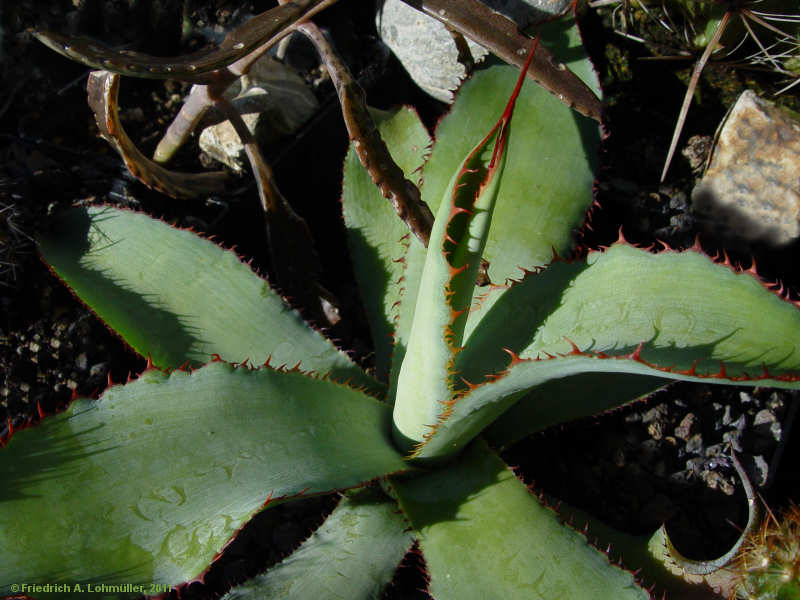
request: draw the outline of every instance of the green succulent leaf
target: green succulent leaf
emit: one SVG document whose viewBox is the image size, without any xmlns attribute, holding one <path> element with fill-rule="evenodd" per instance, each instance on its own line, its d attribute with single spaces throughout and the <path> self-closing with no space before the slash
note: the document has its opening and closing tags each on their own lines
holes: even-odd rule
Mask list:
<svg viewBox="0 0 800 600">
<path fill-rule="evenodd" d="M 499 329 L 497 341 L 511 340 L 509 368 L 489 375 L 484 382 L 472 382 L 454 402 L 449 417 L 438 424 L 419 454 L 421 458 L 456 451 L 531 389 L 548 381 L 584 373 L 622 373 L 674 379 L 800 388 L 800 309 L 769 291 L 749 273 L 737 273 L 696 251 L 653 253 L 619 243 L 603 253 L 592 253 L 586 261 L 556 262 L 539 275 L 529 275 L 524 285 L 508 288 L 508 306 L 498 298 L 469 338 L 462 363 L 470 366 L 470 356 L 477 356 L 471 346 L 473 340 L 480 352 L 484 332 L 495 326 Z M 533 307 L 519 310 L 514 321 L 502 328 L 500 321 L 510 318 L 508 310 L 512 305 Z M 543 423 L 528 422 L 529 429 L 538 430 Z M 630 394 L 621 393 L 619 402 L 630 400 Z M 518 335 L 518 331 L 536 332 L 533 336 Z M 567 411 L 569 416 L 581 416 L 580 411 Z M 543 416 L 552 425 L 552 414 Z"/>
<path fill-rule="evenodd" d="M 391 403 L 396 402 L 399 376 L 406 354 L 415 314 L 422 273 L 426 260 L 427 249 L 416 238 L 412 237 L 409 240 L 409 246 L 405 255 L 403 265 L 402 285 L 398 315 L 395 323 L 393 352 L 391 358 L 388 398 Z"/>
<path fill-rule="evenodd" d="M 398 303 L 403 295 L 403 276 L 405 256 L 411 242 L 406 225 L 398 218 L 390 204 L 382 196 L 351 146 L 345 162 L 342 201 L 350 251 L 375 346 L 377 378 L 384 381 L 388 378 L 395 322 L 399 312 Z M 414 111 L 408 107 L 392 113 L 372 111 L 381 135 L 392 152 L 392 157 L 408 178 L 413 179 L 413 172 L 423 164 L 424 153 L 430 144 L 430 137 Z"/>
<path fill-rule="evenodd" d="M 553 426 L 577 419 L 601 414 L 609 410 L 646 397 L 672 381 L 661 377 L 623 373 L 580 373 L 575 375 L 548 381 L 536 387 L 525 395 L 487 427 L 484 434 L 494 448 L 503 449 L 527 436 Z"/>
<path fill-rule="evenodd" d="M 510 364 L 507 349 L 519 354 L 532 343 L 533 337 L 548 315 L 557 309 L 563 289 L 569 286 L 571 270 L 567 269 L 563 272 L 547 271 L 537 275 L 532 274 L 522 280 L 506 286 L 494 286 L 478 300 L 486 321 L 468 321 L 466 348 L 456 358 L 456 370 L 466 381 L 479 382 L 489 375 L 501 373 Z M 599 376 L 594 373 L 574 375 L 548 381 L 534 388 L 490 425 L 486 432 L 495 447 L 504 447 L 526 436 L 551 426 L 582 417 L 598 414 L 647 395 L 669 383 L 669 378 L 612 373 Z"/>
<path fill-rule="evenodd" d="M 44 419 L 41 425 L 15 433 L 0 454 L 0 549 L 0 593 L 8 592 L 11 584 L 22 582 L 69 583 L 148 583 L 178 584 L 199 576 L 236 531 L 267 503 L 354 486 L 382 475 L 408 468 L 389 440 L 389 407 L 355 389 L 294 371 L 236 369 L 220 361 L 191 373 L 176 371 L 169 375 L 151 369 L 129 385 L 110 387 L 100 400 L 79 399 L 65 412 Z"/>
<path fill-rule="evenodd" d="M 589 545 L 583 535 L 560 523 L 554 512 L 540 503 L 497 456 L 481 443 L 475 443 L 445 470 L 410 479 L 394 477 L 392 483 L 402 508 L 419 534 L 420 545 L 430 576 L 430 593 L 438 600 L 462 600 L 492 598 L 535 600 L 612 598 L 622 600 L 649 598 L 647 592 L 637 586 L 631 574 L 611 565 L 604 554 Z"/>
<path fill-rule="evenodd" d="M 255 600 L 279 598 L 290 600 L 324 599 L 329 600 L 364 600 L 380 598 L 385 586 L 392 578 L 400 562 L 413 542 L 413 537 L 397 507 L 396 503 L 378 490 L 369 488 L 346 495 L 322 526 L 290 556 L 266 572 L 231 590 L 222 600 Z"/>
<path fill-rule="evenodd" d="M 521 267 L 531 268 L 549 263 L 554 249 L 563 254 L 571 248 L 574 231 L 582 222 L 593 200 L 592 192 L 600 135 L 597 123 L 576 113 L 538 86 L 525 84 L 516 103 L 514 121 L 507 152 L 508 157 L 498 192 L 498 200 L 483 257 L 490 262 L 489 275 L 493 282 L 502 283 L 508 278 L 519 278 Z M 519 74 L 519 69 L 502 65 L 495 65 L 477 72 L 461 86 L 452 109 L 437 126 L 434 147 L 423 171 L 423 198 L 434 211 L 463 159 L 492 127 L 503 110 L 508 94 Z M 582 46 L 574 19 L 571 24 L 553 23 L 542 28 L 541 39 L 559 39 L 559 56 L 569 68 L 585 79 L 596 90 L 596 79 Z"/>
<path fill-rule="evenodd" d="M 41 255 L 71 289 L 138 352 L 160 367 L 177 367 L 188 362 L 195 365 L 206 363 L 214 353 L 234 363 L 249 360 L 259 365 L 271 356 L 271 364 L 293 366 L 301 362 L 304 370 L 330 374 L 337 379 L 375 387 L 376 383 L 325 338 L 313 329 L 271 289 L 268 282 L 257 275 L 232 252 L 221 248 L 189 231 L 179 230 L 145 215 L 109 207 L 72 208 L 56 223 L 53 233 L 39 240 Z"/>
<path fill-rule="evenodd" d="M 628 353 L 644 342 L 642 358 L 674 372 L 694 369 L 697 374 L 713 375 L 719 372 L 724 361 L 726 377 L 761 376 L 764 368 L 775 376 L 797 372 L 800 361 L 800 309 L 769 291 L 750 273 L 736 271 L 724 265 L 715 264 L 708 256 L 696 251 L 651 253 L 625 244 L 616 244 L 606 252 L 590 254 L 583 267 L 561 263 L 553 264 L 547 272 L 572 271 L 568 287 L 563 290 L 558 308 L 547 316 L 530 345 L 519 354 L 523 357 L 535 357 L 543 352 L 558 353 L 571 351 L 574 343 L 582 350 L 619 355 Z"/>
<path fill-rule="evenodd" d="M 614 559 L 618 558 L 627 569 L 635 571 L 639 580 L 654 588 L 649 589 L 653 598 L 678 598 L 682 600 L 722 600 L 730 598 L 720 592 L 720 587 L 730 583 L 731 573 L 726 568 L 702 580 L 699 576 L 692 578 L 694 583 L 687 581 L 667 549 L 667 539 L 664 527 L 660 527 L 654 534 L 635 535 L 622 532 L 602 523 L 585 512 L 559 501 L 559 514 L 578 530 L 586 530 L 588 536 L 595 541 L 597 547 L 610 548 L 610 556 Z"/>
<path fill-rule="evenodd" d="M 489 132 L 469 153 L 454 173 L 439 205 L 420 282 L 407 350 L 399 374 L 394 416 L 395 434 L 401 444 L 414 445 L 422 440 L 430 423 L 434 421 L 451 394 L 450 373 L 456 351 L 460 348 L 480 262 L 483 253 L 506 160 L 506 150 L 513 112 L 531 57 L 531 52 L 499 120 Z"/>
</svg>

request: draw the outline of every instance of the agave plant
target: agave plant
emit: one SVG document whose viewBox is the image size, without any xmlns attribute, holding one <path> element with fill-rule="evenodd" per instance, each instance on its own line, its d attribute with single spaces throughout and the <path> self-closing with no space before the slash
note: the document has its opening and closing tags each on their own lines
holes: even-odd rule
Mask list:
<svg viewBox="0 0 800 600">
<path fill-rule="evenodd" d="M 199 579 L 254 514 L 305 496 L 348 491 L 318 531 L 282 562 L 230 591 L 228 598 L 377 598 L 415 542 L 427 568 L 430 594 L 436 598 L 648 598 L 632 574 L 616 566 L 532 494 L 492 449 L 554 424 L 626 403 L 674 379 L 800 388 L 800 311 L 750 273 L 716 263 L 698 251 L 652 253 L 621 242 L 577 260 L 563 260 L 591 203 L 598 127 L 537 87 L 521 85 L 516 68 L 497 65 L 475 74 L 461 89 L 452 110 L 437 127 L 435 144 L 411 109 L 379 116 L 381 134 L 407 178 L 422 167 L 422 195 L 437 213 L 427 249 L 397 217 L 352 150 L 346 160 L 342 199 L 350 249 L 375 344 L 375 377 L 369 375 L 307 322 L 233 253 L 197 235 L 137 213 L 106 206 L 74 207 L 38 242 L 42 256 L 77 296 L 153 365 L 134 381 L 109 387 L 99 399 L 76 399 L 66 410 L 6 436 L 0 455 L 0 593 L 68 597 L 98 590 L 113 598 L 155 593 Z M 574 72 L 596 88 L 575 27 L 558 23 L 545 37 L 558 41 Z M 488 262 L 489 285 L 475 286 L 481 259 Z"/>
</svg>

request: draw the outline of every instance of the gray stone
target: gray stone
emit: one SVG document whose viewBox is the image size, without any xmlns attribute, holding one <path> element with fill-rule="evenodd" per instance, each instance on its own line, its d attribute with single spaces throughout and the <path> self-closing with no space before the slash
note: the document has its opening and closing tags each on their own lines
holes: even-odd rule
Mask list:
<svg viewBox="0 0 800 600">
<path fill-rule="evenodd" d="M 730 405 L 725 405 L 724 412 L 722 418 L 722 426 L 728 426 L 736 420 L 736 416 L 735 416 Z"/>
<path fill-rule="evenodd" d="M 300 128 L 318 109 L 318 101 L 301 77 L 271 56 L 265 56 L 256 63 L 248 75 L 231 86 L 224 95 L 230 100 L 263 148 Z M 201 126 L 205 126 L 199 138 L 199 145 L 206 154 L 239 172 L 246 161 L 243 145 L 231 124 L 215 109 L 210 109 L 204 117 Z"/>
<path fill-rule="evenodd" d="M 734 495 L 735 487 L 731 480 L 722 473 L 715 471 L 702 471 L 701 478 L 710 489 L 718 489 L 727 495 Z"/>
<path fill-rule="evenodd" d="M 776 421 L 776 417 L 770 410 L 766 409 L 762 409 L 756 413 L 753 424 L 756 426 L 767 424 L 770 424 Z"/>
<path fill-rule="evenodd" d="M 753 428 L 756 434 L 765 438 L 770 438 L 778 443 L 782 439 L 782 428 L 780 423 L 773 412 L 767 409 L 761 409 L 756 415 L 753 424 Z"/>
<path fill-rule="evenodd" d="M 693 191 L 692 197 L 696 213 L 708 221 L 713 229 L 732 238 L 748 242 L 759 241 L 778 246 L 787 244 L 800 237 L 800 124 L 796 115 L 758 97 L 748 89 L 741 95 L 721 126 L 708 170 Z"/>
<path fill-rule="evenodd" d="M 723 435 L 723 441 L 727 442 L 734 451 L 739 452 L 743 452 L 743 449 L 741 445 L 741 433 L 737 431 L 726 431 Z"/>
<path fill-rule="evenodd" d="M 417 85 L 433 97 L 448 103 L 453 102 L 453 91 L 457 89 L 466 74 L 464 66 L 458 62 L 458 52 L 450 34 L 442 23 L 399 0 L 385 0 L 377 13 L 377 27 L 380 37 L 394 53 Z M 523 29 L 551 15 L 564 13 L 571 5 L 571 0 L 485 0 L 485 4 L 515 21 Z M 472 40 L 466 40 L 475 63 L 483 59 L 489 52 Z"/>
<path fill-rule="evenodd" d="M 453 92 L 460 84 L 466 75 L 465 67 L 458 62 L 458 52 L 450 34 L 442 23 L 399 0 L 385 0 L 377 16 L 377 26 L 380 37 L 393 52 L 414 81 L 420 88 L 438 100 L 449 103 L 453 102 Z M 482 60 L 489 52 L 471 40 L 467 40 L 470 51 L 475 62 Z"/>
<path fill-rule="evenodd" d="M 669 407 L 665 404 L 659 404 L 652 408 L 647 410 L 642 416 L 642 422 L 647 424 L 655 421 L 659 421 L 665 418 L 669 411 Z"/>
</svg>

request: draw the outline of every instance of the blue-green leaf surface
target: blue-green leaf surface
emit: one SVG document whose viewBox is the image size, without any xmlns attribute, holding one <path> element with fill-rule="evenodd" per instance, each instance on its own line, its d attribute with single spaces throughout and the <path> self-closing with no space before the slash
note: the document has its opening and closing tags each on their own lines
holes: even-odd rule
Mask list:
<svg viewBox="0 0 800 600">
<path fill-rule="evenodd" d="M 364 489 L 348 494 L 315 533 L 287 558 L 264 573 L 236 587 L 225 596 L 223 600 L 259 600 L 266 599 L 305 600 L 309 599 L 332 600 L 367 600 L 381 598 L 384 589 L 393 576 L 400 562 L 413 542 L 413 537 L 395 502 L 376 489 Z"/>
<path fill-rule="evenodd" d="M 145 215 L 109 207 L 91 207 L 70 209 L 56 222 L 52 233 L 40 239 L 40 251 L 45 260 L 73 291 L 140 354 L 150 357 L 156 366 L 177 367 L 186 363 L 203 364 L 216 354 L 229 361 L 238 362 L 248 359 L 255 364 L 262 364 L 270 355 L 272 364 L 293 366 L 301 362 L 304 370 L 327 373 L 365 385 L 376 385 L 347 356 L 311 327 L 273 291 L 268 282 L 257 275 L 232 252 L 221 248 L 189 231 L 179 230 Z"/>
<path fill-rule="evenodd" d="M 396 318 L 399 313 L 398 303 L 405 297 L 403 276 L 405 255 L 411 242 L 407 226 L 398 218 L 390 204 L 375 185 L 351 146 L 345 162 L 342 202 L 350 249 L 356 276 L 375 344 L 376 375 L 381 380 L 387 380 Z M 415 180 L 419 175 L 413 172 L 423 164 L 423 156 L 430 143 L 430 137 L 414 111 L 408 107 L 392 113 L 372 111 L 381 135 L 391 152 L 393 158 L 409 180 Z"/>
<path fill-rule="evenodd" d="M 525 84 L 517 101 L 506 166 L 484 256 L 490 263 L 489 276 L 493 282 L 502 283 L 508 278 L 518 278 L 521 274 L 520 268 L 532 268 L 548 263 L 554 249 L 563 254 L 571 247 L 573 232 L 581 224 L 593 198 L 592 194 L 600 135 L 597 123 L 574 112 L 539 86 Z M 459 90 L 451 112 L 437 125 L 433 150 L 423 172 L 423 199 L 434 208 L 443 194 L 453 174 L 468 153 L 493 126 L 508 97 L 505 91 L 512 88 L 520 70 L 507 66 L 495 65 L 474 74 Z M 596 90 L 596 81 L 574 23 L 552 23 L 542 29 L 542 39 L 554 38 L 559 41 L 557 57 Z"/>
<path fill-rule="evenodd" d="M 489 598 L 532 600 L 647 600 L 647 592 L 636 585 L 631 574 L 610 564 L 606 555 L 588 545 L 585 537 L 559 522 L 554 512 L 543 506 L 513 474 L 503 462 L 482 443 L 476 443 L 466 449 L 463 455 L 445 469 L 410 479 L 392 477 L 392 483 L 402 508 L 419 534 L 420 544 L 430 577 L 430 593 L 438 600 L 482 600 Z"/>
<path fill-rule="evenodd" d="M 0 449 L 0 593 L 8 593 L 14 583 L 157 583 L 173 585 L 198 577 L 236 531 L 269 501 L 349 487 L 407 467 L 389 441 L 389 408 L 349 387 L 296 372 L 236 369 L 224 363 L 214 363 L 192 373 L 147 371 L 135 383 L 109 388 L 100 400 L 79 399 L 65 412 L 45 419 L 40 425 L 14 434 L 5 448 Z"/>
<path fill-rule="evenodd" d="M 452 391 L 450 375 L 456 351 L 460 348 L 482 255 L 485 247 L 500 184 L 506 162 L 506 150 L 513 112 L 533 52 L 531 52 L 504 109 L 495 125 L 469 153 L 453 174 L 439 206 L 433 228 L 420 282 L 407 350 L 398 377 L 393 420 L 396 436 L 400 444 L 412 446 L 420 442 L 449 399 Z"/>
<path fill-rule="evenodd" d="M 694 251 L 655 254 L 619 243 L 603 253 L 593 253 L 584 261 L 556 262 L 539 275 L 529 275 L 524 284 L 510 288 L 486 310 L 483 320 L 472 332 L 460 357 L 465 373 L 476 373 L 489 337 L 498 345 L 508 340 L 508 369 L 491 373 L 486 380 L 476 379 L 456 400 L 449 418 L 440 423 L 419 456 L 434 456 L 458 449 L 530 390 L 549 381 L 584 373 L 614 373 L 674 379 L 800 388 L 800 309 L 768 290 L 749 273 L 738 273 Z M 591 412 L 580 406 L 563 414 L 574 418 Z M 632 399 L 628 391 L 618 395 L 620 403 Z M 543 424 L 530 422 L 532 432 Z M 552 415 L 542 414 L 552 424 Z"/>
</svg>

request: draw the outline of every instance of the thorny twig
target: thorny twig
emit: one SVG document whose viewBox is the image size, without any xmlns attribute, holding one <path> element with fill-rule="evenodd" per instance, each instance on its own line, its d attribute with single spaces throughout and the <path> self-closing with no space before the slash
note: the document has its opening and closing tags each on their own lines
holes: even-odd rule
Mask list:
<svg viewBox="0 0 800 600">
<path fill-rule="evenodd" d="M 66 56 L 108 71 L 147 78 L 171 78 L 195 83 L 193 90 L 156 150 L 155 161 L 164 163 L 181 146 L 209 106 L 221 99 L 224 91 L 238 78 L 247 73 L 254 62 L 269 48 L 291 32 L 299 28 L 313 41 L 334 82 L 348 130 L 359 157 L 382 192 L 420 240 L 426 245 L 434 217 L 420 198 L 419 191 L 404 175 L 391 158 L 366 108 L 362 91 L 354 81 L 348 70 L 316 27 L 303 25 L 312 16 L 337 0 L 285 0 L 277 7 L 256 16 L 229 32 L 219 47 L 176 58 L 159 58 L 133 52 L 118 51 L 82 38 L 68 38 L 55 33 L 39 31 L 34 34 L 46 44 Z M 476 0 L 404 0 L 409 4 L 443 21 L 449 28 L 486 46 L 504 60 L 521 68 L 533 41 L 522 34 L 513 23 Z M 538 48 L 528 74 L 560 99 L 583 114 L 600 120 L 601 102 L 581 80 L 543 48 Z M 109 129 L 107 117 L 97 121 L 121 154 L 132 173 L 149 185 L 171 195 L 185 196 L 192 193 L 191 185 L 186 185 L 186 174 L 175 174 L 144 158 L 127 138 L 118 122 Z M 256 177 L 260 177 L 258 159 L 251 157 Z M 268 188 L 262 186 L 269 178 L 259 183 L 263 199 L 268 197 Z M 107 85 L 119 85 L 108 80 Z"/>
<path fill-rule="evenodd" d="M 529 52 L 535 41 L 523 34 L 512 21 L 477 0 L 402 0 L 407 4 L 439 20 L 449 28 L 457 31 L 484 46 L 501 59 L 521 69 Z M 527 74 L 540 85 L 555 95 L 558 99 L 585 116 L 600 121 L 602 114 L 601 101 L 589 87 L 541 45 L 538 45 Z"/>
<path fill-rule="evenodd" d="M 231 84 L 248 72 L 259 58 L 294 31 L 298 25 L 323 9 L 332 5 L 338 0 L 317 0 L 318 4 L 301 18 L 277 33 L 265 43 L 248 54 L 217 72 L 217 79 L 208 84 L 197 84 L 193 86 L 182 107 L 179 114 L 173 121 L 155 150 L 153 158 L 157 163 L 166 163 L 183 144 L 200 121 L 205 112 L 216 101 L 213 99 L 220 97 Z M 229 33 L 226 39 L 239 40 L 241 33 L 239 27 Z M 246 23 L 259 18 L 265 13 L 261 14 Z M 287 4 L 283 2 L 278 8 Z"/>
<path fill-rule="evenodd" d="M 258 53 L 264 47 L 270 47 L 291 31 L 294 25 L 308 19 L 337 0 L 291 0 L 253 17 L 238 27 L 230 31 L 217 47 L 200 50 L 180 57 L 161 57 L 123 50 L 118 50 L 86 38 L 64 36 L 54 32 L 38 30 L 31 31 L 40 41 L 60 54 L 94 68 L 136 77 L 156 79 L 175 79 L 192 83 L 212 84 L 225 79 L 227 68 L 252 53 Z"/>
<path fill-rule="evenodd" d="M 272 170 L 264 158 L 252 133 L 234 106 L 225 97 L 221 96 L 215 100 L 217 106 L 232 124 L 243 145 L 256 181 L 259 197 L 264 214 L 268 246 L 272 269 L 277 284 L 289 295 L 299 301 L 300 305 L 311 308 L 314 320 L 324 319 L 330 325 L 335 325 L 340 319 L 337 303 L 333 295 L 319 283 L 322 268 L 314 246 L 314 240 L 306 223 L 292 208 L 278 188 Z"/>
<path fill-rule="evenodd" d="M 363 90 L 353 78 L 347 67 L 316 25 L 309 22 L 298 26 L 298 30 L 313 43 L 327 70 L 335 87 L 341 105 L 344 121 L 357 156 L 385 197 L 389 200 L 398 216 L 406 223 L 412 233 L 427 247 L 433 223 L 433 215 L 429 207 L 422 201 L 419 189 L 410 181 L 406 179 L 402 170 L 393 160 L 367 109 Z"/>
</svg>

